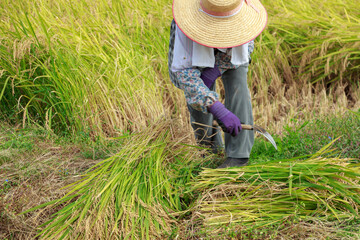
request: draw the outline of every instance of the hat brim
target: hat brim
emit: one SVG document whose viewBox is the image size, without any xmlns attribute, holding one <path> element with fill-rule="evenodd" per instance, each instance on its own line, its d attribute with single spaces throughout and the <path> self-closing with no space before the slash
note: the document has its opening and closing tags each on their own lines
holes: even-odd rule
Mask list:
<svg viewBox="0 0 360 240">
<path fill-rule="evenodd" d="M 239 12 L 233 16 L 225 18 L 217 18 L 200 11 L 200 0 L 173 0 L 173 16 L 177 25 L 184 34 L 192 40 L 204 46 L 215 48 L 229 48 L 242 45 L 254 39 L 265 29 L 267 22 L 267 13 L 265 8 L 259 0 L 252 0 L 251 2 L 255 9 L 244 2 Z"/>
</svg>

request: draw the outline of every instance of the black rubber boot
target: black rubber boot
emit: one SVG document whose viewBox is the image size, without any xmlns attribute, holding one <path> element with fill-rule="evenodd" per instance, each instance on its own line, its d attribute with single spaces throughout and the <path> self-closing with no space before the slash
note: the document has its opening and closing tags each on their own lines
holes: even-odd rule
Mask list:
<svg viewBox="0 0 360 240">
<path fill-rule="evenodd" d="M 248 165 L 249 158 L 234 158 L 228 157 L 225 161 L 224 163 L 223 163 L 219 166 L 216 168 L 220 168 L 235 167 L 239 167 Z"/>
</svg>

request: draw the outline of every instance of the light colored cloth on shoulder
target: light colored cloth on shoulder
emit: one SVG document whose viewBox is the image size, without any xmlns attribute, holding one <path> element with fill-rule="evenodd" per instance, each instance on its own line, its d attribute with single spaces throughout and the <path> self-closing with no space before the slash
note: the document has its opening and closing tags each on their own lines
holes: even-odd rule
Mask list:
<svg viewBox="0 0 360 240">
<path fill-rule="evenodd" d="M 176 26 L 175 39 L 173 55 L 173 61 L 171 67 L 171 71 L 175 72 L 180 71 L 184 69 L 196 67 L 214 67 L 215 63 L 214 48 L 207 47 L 199 44 L 195 42 L 190 39 Z M 249 60 L 249 42 L 240 46 L 231 49 L 231 63 L 238 66 L 248 64 Z M 218 49 L 223 52 L 227 49 Z"/>
</svg>

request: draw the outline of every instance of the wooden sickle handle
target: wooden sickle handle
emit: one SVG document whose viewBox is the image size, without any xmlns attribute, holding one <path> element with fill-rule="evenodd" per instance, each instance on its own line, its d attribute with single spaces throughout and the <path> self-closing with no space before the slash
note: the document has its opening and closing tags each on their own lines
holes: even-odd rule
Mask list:
<svg viewBox="0 0 360 240">
<path fill-rule="evenodd" d="M 253 130 L 253 126 L 251 125 L 243 124 L 241 125 L 243 130 Z"/>
<path fill-rule="evenodd" d="M 243 130 L 253 130 L 253 126 L 252 125 L 242 124 L 241 125 Z M 217 122 L 214 120 L 213 122 L 213 126 L 216 127 L 218 127 L 219 126 Z"/>
</svg>

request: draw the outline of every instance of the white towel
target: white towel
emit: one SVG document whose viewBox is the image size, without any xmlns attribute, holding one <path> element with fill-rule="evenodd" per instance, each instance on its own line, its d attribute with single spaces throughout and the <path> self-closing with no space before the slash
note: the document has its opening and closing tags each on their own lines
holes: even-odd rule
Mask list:
<svg viewBox="0 0 360 240">
<path fill-rule="evenodd" d="M 215 63 L 214 48 L 207 47 L 199 44 L 195 42 L 190 39 L 176 26 L 175 40 L 173 58 L 171 69 L 174 72 L 182 70 L 187 68 L 198 67 L 214 67 Z M 239 46 L 231 49 L 231 64 L 240 66 L 249 62 L 248 54 L 248 43 Z M 218 49 L 223 52 L 226 49 Z"/>
</svg>

